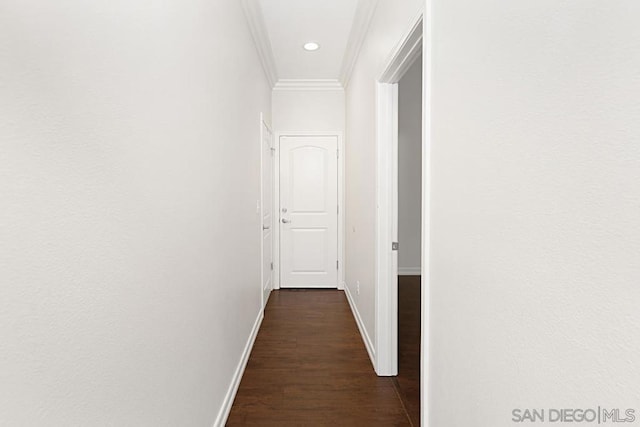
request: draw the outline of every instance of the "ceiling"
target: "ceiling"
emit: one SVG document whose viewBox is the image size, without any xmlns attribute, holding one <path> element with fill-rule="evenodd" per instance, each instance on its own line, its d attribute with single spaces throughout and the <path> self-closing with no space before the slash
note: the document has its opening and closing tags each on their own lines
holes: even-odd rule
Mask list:
<svg viewBox="0 0 640 427">
<path fill-rule="evenodd" d="M 306 81 L 317 80 L 344 82 L 363 38 L 375 5 L 375 0 L 249 0 L 249 20 L 261 57 L 273 84 L 298 80 Z M 319 50 L 312 52 L 305 51 L 302 46 L 309 41 L 317 42 L 320 46 Z"/>
</svg>

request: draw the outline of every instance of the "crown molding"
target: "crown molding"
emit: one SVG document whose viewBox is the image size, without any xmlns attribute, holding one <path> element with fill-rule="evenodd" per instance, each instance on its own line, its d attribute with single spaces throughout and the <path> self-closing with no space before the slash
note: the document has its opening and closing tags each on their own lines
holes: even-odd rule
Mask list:
<svg viewBox="0 0 640 427">
<path fill-rule="evenodd" d="M 331 79 L 310 79 L 306 80 L 302 79 L 280 79 L 273 88 L 277 91 L 296 90 L 317 90 L 340 91 L 344 90 L 343 86 L 339 80 Z"/>
<path fill-rule="evenodd" d="M 271 87 L 273 88 L 278 80 L 278 75 L 269 35 L 265 24 L 263 15 L 258 0 L 242 0 L 242 4 L 253 39 L 266 76 Z"/>
<path fill-rule="evenodd" d="M 364 41 L 377 7 L 378 0 L 360 0 L 357 7 L 344 56 L 339 79 L 343 87 L 347 87 L 349 81 Z"/>
</svg>

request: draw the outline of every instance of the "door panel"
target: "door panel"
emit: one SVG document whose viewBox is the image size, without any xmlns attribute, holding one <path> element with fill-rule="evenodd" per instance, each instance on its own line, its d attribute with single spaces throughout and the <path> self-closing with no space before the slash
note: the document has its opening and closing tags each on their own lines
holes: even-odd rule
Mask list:
<svg viewBox="0 0 640 427">
<path fill-rule="evenodd" d="M 291 235 L 290 255 L 292 260 L 291 265 L 292 272 L 297 274 L 320 273 L 325 272 L 328 261 L 329 244 L 330 237 L 326 228 L 318 229 L 320 228 L 292 228 Z"/>
<path fill-rule="evenodd" d="M 301 136 L 299 137 L 281 137 L 280 180 L 281 274 L 281 287 L 304 287 L 337 288 L 338 227 L 337 200 L 338 193 L 337 136 Z"/>
<path fill-rule="evenodd" d="M 262 263 L 262 297 L 263 309 L 266 304 L 273 286 L 273 238 L 274 220 L 273 207 L 274 203 L 273 196 L 273 190 L 274 184 L 273 180 L 274 174 L 273 166 L 274 162 L 272 146 L 272 134 L 269 128 L 263 122 L 262 127 L 262 158 L 261 162 L 262 168 L 262 199 L 261 203 L 262 209 L 262 252 L 263 256 Z"/>
</svg>

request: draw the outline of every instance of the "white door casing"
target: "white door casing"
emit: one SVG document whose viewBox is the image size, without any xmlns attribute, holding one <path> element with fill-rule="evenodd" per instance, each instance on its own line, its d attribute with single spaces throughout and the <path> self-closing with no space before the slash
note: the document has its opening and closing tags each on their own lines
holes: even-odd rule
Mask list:
<svg viewBox="0 0 640 427">
<path fill-rule="evenodd" d="M 397 255 L 393 249 L 393 243 L 397 238 L 397 150 L 398 136 L 397 129 L 398 97 L 397 84 L 421 53 L 423 64 L 423 85 L 422 186 L 421 325 L 421 366 L 420 379 L 421 401 L 421 425 L 429 426 L 429 390 L 427 383 L 430 353 L 429 340 L 429 319 L 430 290 L 429 279 L 430 187 L 428 182 L 430 167 L 430 87 L 431 47 L 429 33 L 432 27 L 430 9 L 428 8 L 420 13 L 391 53 L 388 63 L 377 84 L 376 141 L 377 164 L 376 177 L 376 258 L 375 333 L 375 369 L 379 376 L 397 375 L 397 325 L 398 321 L 397 292 Z M 423 45 L 423 35 L 427 41 Z"/>
<path fill-rule="evenodd" d="M 273 288 L 273 278 L 274 274 L 273 270 L 274 226 L 274 214 L 273 210 L 274 202 L 274 160 L 273 133 L 265 122 L 261 120 L 261 210 L 262 242 L 262 308 L 266 306 L 270 293 Z"/>
<path fill-rule="evenodd" d="M 377 126 L 376 149 L 377 154 L 376 191 L 377 208 L 376 217 L 376 285 L 375 308 L 375 369 L 379 376 L 395 376 L 398 371 L 398 309 L 397 305 L 398 285 L 398 274 L 397 251 L 393 249 L 393 243 L 397 242 L 398 228 L 398 163 L 397 149 L 398 141 L 398 83 L 422 52 L 424 19 L 422 11 L 393 51 L 389 61 L 377 84 L 377 111 L 376 116 Z M 427 291 L 423 288 L 423 302 Z M 423 315 L 426 307 L 422 304 Z M 423 153 L 425 152 L 423 134 Z"/>
<path fill-rule="evenodd" d="M 280 288 L 338 288 L 338 166 L 338 136 L 307 136 L 281 136 L 280 141 L 280 211 Z"/>
</svg>

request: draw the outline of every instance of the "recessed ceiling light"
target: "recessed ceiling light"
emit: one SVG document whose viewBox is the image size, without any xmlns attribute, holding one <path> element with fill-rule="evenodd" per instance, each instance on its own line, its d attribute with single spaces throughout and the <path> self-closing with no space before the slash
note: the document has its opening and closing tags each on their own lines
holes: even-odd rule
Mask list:
<svg viewBox="0 0 640 427">
<path fill-rule="evenodd" d="M 308 42 L 304 44 L 303 48 L 308 51 L 315 51 L 319 49 L 320 47 L 318 43 L 314 42 Z"/>
</svg>

